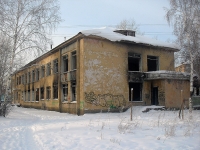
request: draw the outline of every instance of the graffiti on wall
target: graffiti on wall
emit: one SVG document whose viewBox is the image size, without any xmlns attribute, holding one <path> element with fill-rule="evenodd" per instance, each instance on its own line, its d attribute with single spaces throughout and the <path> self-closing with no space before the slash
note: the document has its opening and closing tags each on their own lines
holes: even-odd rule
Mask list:
<svg viewBox="0 0 200 150">
<path fill-rule="evenodd" d="M 113 95 L 108 93 L 106 94 L 94 94 L 94 92 L 86 93 L 85 91 L 85 102 L 96 105 L 97 106 L 107 107 L 112 108 L 119 108 L 125 106 L 126 106 L 126 101 L 123 95 Z"/>
</svg>

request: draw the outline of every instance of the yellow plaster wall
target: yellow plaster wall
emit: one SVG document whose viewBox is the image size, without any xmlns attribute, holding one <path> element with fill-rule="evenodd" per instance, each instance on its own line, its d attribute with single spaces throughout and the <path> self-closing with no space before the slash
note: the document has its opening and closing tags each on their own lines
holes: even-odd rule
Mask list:
<svg viewBox="0 0 200 150">
<path fill-rule="evenodd" d="M 20 89 L 21 96 L 23 91 L 27 91 L 30 89 L 31 92 L 33 88 L 34 89 L 44 87 L 44 100 L 39 99 L 39 101 L 26 101 L 22 100 L 22 97 L 20 97 L 20 104 L 24 107 L 43 109 L 59 111 L 59 100 L 60 98 L 58 94 L 58 99 L 53 99 L 53 84 L 54 82 L 58 82 L 59 78 L 59 73 L 54 74 L 53 71 L 53 60 L 57 59 L 58 58 L 59 60 L 59 52 L 57 52 L 55 53 L 50 55 L 40 61 L 36 62 L 35 64 L 21 71 L 16 74 L 16 77 L 23 75 L 24 73 L 31 72 L 31 83 L 25 84 L 26 85 L 22 84 L 16 86 L 17 89 Z M 40 69 L 42 65 L 45 65 L 45 70 L 46 70 L 46 64 L 48 63 L 51 62 L 51 74 L 52 75 L 46 76 L 46 72 L 45 73 L 45 77 L 39 79 L 39 81 L 32 82 L 32 70 L 38 68 Z M 46 87 L 49 86 L 51 87 L 51 99 L 49 100 L 46 99 Z M 32 94 L 30 96 L 32 99 Z M 41 69 L 40 72 L 41 74 Z M 25 99 L 24 97 L 23 99 Z M 35 93 L 36 95 L 36 92 Z"/>
<path fill-rule="evenodd" d="M 186 101 L 186 105 L 188 108 L 188 101 L 190 94 L 189 85 L 189 81 L 185 80 L 166 80 L 165 85 L 165 106 L 169 108 L 180 108 L 182 102 L 181 97 L 181 90 L 183 90 L 182 93 L 182 99 L 185 99 Z"/>
</svg>

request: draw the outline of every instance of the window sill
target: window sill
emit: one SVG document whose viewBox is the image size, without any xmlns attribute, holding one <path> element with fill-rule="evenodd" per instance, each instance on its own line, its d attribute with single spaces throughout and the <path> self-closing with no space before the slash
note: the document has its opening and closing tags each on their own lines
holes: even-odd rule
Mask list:
<svg viewBox="0 0 200 150">
<path fill-rule="evenodd" d="M 72 101 L 69 103 L 77 103 L 77 101 Z"/>
<path fill-rule="evenodd" d="M 56 99 L 52 99 L 54 100 L 58 100 L 58 98 L 54 98 Z"/>
<path fill-rule="evenodd" d="M 130 101 L 128 101 L 133 103 L 134 102 L 138 103 L 143 102 L 145 101 Z"/>
<path fill-rule="evenodd" d="M 44 99 L 39 99 L 42 101 L 44 101 Z"/>
<path fill-rule="evenodd" d="M 38 103 L 40 102 L 38 101 L 34 101 Z"/>
</svg>

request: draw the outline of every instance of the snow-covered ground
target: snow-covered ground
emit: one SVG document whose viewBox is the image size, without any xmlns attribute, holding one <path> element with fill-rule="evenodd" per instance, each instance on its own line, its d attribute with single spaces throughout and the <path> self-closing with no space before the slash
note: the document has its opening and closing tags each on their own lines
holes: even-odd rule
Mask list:
<svg viewBox="0 0 200 150">
<path fill-rule="evenodd" d="M 0 116 L 0 150 L 66 150 L 70 149 L 89 150 L 96 150 L 100 149 L 105 150 L 128 150 L 159 149 L 159 150 L 163 149 L 170 150 L 168 149 L 181 150 L 185 149 L 196 150 L 200 150 L 200 110 L 194 110 L 190 120 L 188 110 L 184 110 L 184 120 L 178 119 L 178 111 L 158 111 L 152 110 L 146 113 L 141 113 L 146 107 L 139 106 L 133 108 L 133 121 L 130 121 L 130 110 L 123 113 L 108 113 L 86 114 L 83 116 L 78 116 L 65 113 L 61 113 L 50 111 L 14 107 L 11 113 L 5 118 Z"/>
</svg>

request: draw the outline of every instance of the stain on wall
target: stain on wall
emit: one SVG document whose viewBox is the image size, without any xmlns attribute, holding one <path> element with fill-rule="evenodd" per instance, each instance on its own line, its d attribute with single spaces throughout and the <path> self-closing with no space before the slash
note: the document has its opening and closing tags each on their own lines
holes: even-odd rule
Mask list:
<svg viewBox="0 0 200 150">
<path fill-rule="evenodd" d="M 124 106 L 126 106 L 126 101 L 123 95 L 113 95 L 109 93 L 105 94 L 98 94 L 98 95 L 93 92 L 87 93 L 85 91 L 85 102 L 96 105 L 97 106 L 107 107 L 112 109 L 113 108 L 120 108 Z"/>
</svg>

